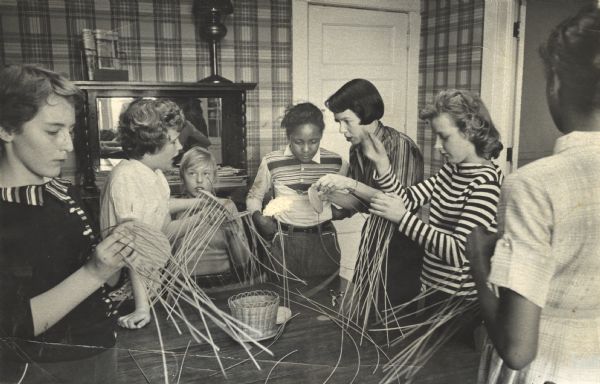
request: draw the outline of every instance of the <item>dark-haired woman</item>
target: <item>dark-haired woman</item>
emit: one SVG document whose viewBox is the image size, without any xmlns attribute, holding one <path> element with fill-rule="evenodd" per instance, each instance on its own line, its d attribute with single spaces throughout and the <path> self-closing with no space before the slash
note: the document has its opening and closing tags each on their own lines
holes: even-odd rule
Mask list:
<svg viewBox="0 0 600 384">
<path fill-rule="evenodd" d="M 125 227 L 120 227 L 100 243 L 73 189 L 67 181 L 56 178 L 69 152 L 73 150 L 71 136 L 75 123 L 75 104 L 80 97 L 80 90 L 60 75 L 36 66 L 25 65 L 7 67 L 0 70 L 0 347 L 0 382 L 47 383 L 99 383 L 116 382 L 116 360 L 114 318 L 112 303 L 106 293 L 105 281 L 125 264 L 124 258 L 134 261 L 133 244 Z"/>
<path fill-rule="evenodd" d="M 391 127 L 384 125 L 381 121 L 384 115 L 385 107 L 382 97 L 375 85 L 366 79 L 357 78 L 347 82 L 325 101 L 325 105 L 334 115 L 335 120 L 339 125 L 339 129 L 347 141 L 352 144 L 349 155 L 349 175 L 353 180 L 346 179 L 353 186 L 355 181 L 377 188 L 373 175 L 375 167 L 371 160 L 364 155 L 364 145 L 368 142 L 370 133 L 381 140 L 389 157 L 393 172 L 404 185 L 409 186 L 422 181 L 424 169 L 423 156 L 416 143 L 407 135 Z M 418 278 L 421 266 L 420 260 L 422 253 L 417 245 L 401 233 L 396 233 L 392 236 L 388 249 L 391 257 L 387 257 L 387 263 L 385 267 L 387 274 L 382 280 L 388 282 L 387 287 L 382 286 L 378 290 L 381 294 L 377 301 L 381 307 L 391 306 L 407 301 L 416 295 L 419 290 Z M 383 252 L 381 243 L 370 241 L 370 237 L 379 238 L 389 235 L 386 231 L 387 225 L 380 219 L 370 216 L 364 224 L 359 249 L 359 256 L 363 252 L 372 260 L 374 256 Z M 362 280 L 373 271 L 361 270 L 362 260 L 358 260 L 353 280 Z M 370 236 L 364 236 L 368 228 L 379 228 Z M 344 279 L 341 290 L 346 290 Z M 343 278 L 349 273 L 342 273 Z"/>
<path fill-rule="evenodd" d="M 479 381 L 483 383 L 517 383 L 521 384 L 567 383 L 588 384 L 600 382 L 600 239 L 598 233 L 600 222 L 600 11 L 596 7 L 587 7 L 555 28 L 541 51 L 546 65 L 548 106 L 556 126 L 565 135 L 557 140 L 553 155 L 527 165 L 509 176 L 504 184 L 499 209 L 499 240 L 481 230 L 474 231 L 469 240 L 469 253 L 484 320 L 494 349 L 482 359 Z M 499 287 L 499 296 L 494 295 L 488 284 Z"/>
</svg>

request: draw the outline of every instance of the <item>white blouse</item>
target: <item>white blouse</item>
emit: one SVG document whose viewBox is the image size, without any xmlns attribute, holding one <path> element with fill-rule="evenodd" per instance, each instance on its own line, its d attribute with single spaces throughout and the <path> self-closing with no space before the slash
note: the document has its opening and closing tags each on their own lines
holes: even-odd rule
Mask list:
<svg viewBox="0 0 600 384">
<path fill-rule="evenodd" d="M 164 174 L 159 170 L 154 171 L 144 164 L 137 160 L 122 160 L 111 172 L 101 193 L 100 225 L 104 236 L 106 236 L 105 230 L 123 222 L 135 219 L 162 231 L 170 221 L 169 208 L 170 189 Z"/>
<path fill-rule="evenodd" d="M 495 353 L 491 360 L 487 373 L 480 378 L 482 383 L 495 383 L 542 384 L 546 382 L 587 384 L 600 383 L 600 280 L 600 237 L 598 233 L 600 226 L 600 132 L 580 132 L 576 131 L 558 139 L 552 156 L 539 160 L 520 169 L 506 179 L 499 208 L 499 232 L 502 237 L 498 242 L 492 260 L 489 281 L 495 285 L 511 289 L 542 308 L 541 313 L 537 356 L 529 366 L 518 372 L 509 370 Z"/>
</svg>

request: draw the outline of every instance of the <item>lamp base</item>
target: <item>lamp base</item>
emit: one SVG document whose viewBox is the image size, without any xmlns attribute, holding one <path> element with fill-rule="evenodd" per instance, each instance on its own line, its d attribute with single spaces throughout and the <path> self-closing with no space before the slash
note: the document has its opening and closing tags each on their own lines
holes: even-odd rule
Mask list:
<svg viewBox="0 0 600 384">
<path fill-rule="evenodd" d="M 200 83 L 209 83 L 216 84 L 227 83 L 231 83 L 233 82 L 219 75 L 215 74 L 214 74 L 210 76 L 205 78 L 198 81 Z"/>
</svg>

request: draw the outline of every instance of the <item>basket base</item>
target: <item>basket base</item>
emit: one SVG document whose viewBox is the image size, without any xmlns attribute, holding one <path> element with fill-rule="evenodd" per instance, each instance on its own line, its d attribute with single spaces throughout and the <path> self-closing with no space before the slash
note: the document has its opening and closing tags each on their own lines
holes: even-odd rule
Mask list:
<svg viewBox="0 0 600 384">
<path fill-rule="evenodd" d="M 241 337 L 241 341 L 245 342 L 260 341 L 266 340 L 275 337 L 279 330 L 279 326 L 276 326 L 274 329 L 267 333 L 259 337 L 254 338 L 250 339 L 249 338 Z"/>
</svg>

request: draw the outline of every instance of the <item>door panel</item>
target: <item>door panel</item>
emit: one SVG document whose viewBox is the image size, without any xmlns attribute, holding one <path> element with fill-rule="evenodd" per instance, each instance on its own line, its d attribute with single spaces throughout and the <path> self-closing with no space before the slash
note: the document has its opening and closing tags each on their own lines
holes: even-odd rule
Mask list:
<svg viewBox="0 0 600 384">
<path fill-rule="evenodd" d="M 386 107 L 383 122 L 401 131 L 406 131 L 406 96 L 408 64 L 407 48 L 409 19 L 407 13 L 353 9 L 349 8 L 309 5 L 308 40 L 308 84 L 309 100 L 319 106 L 344 83 L 354 78 L 365 78 L 372 82 L 379 90 L 382 95 Z M 331 114 L 326 112 L 326 126 L 322 146 L 338 153 L 347 159 L 349 146 L 341 136 Z"/>
</svg>

